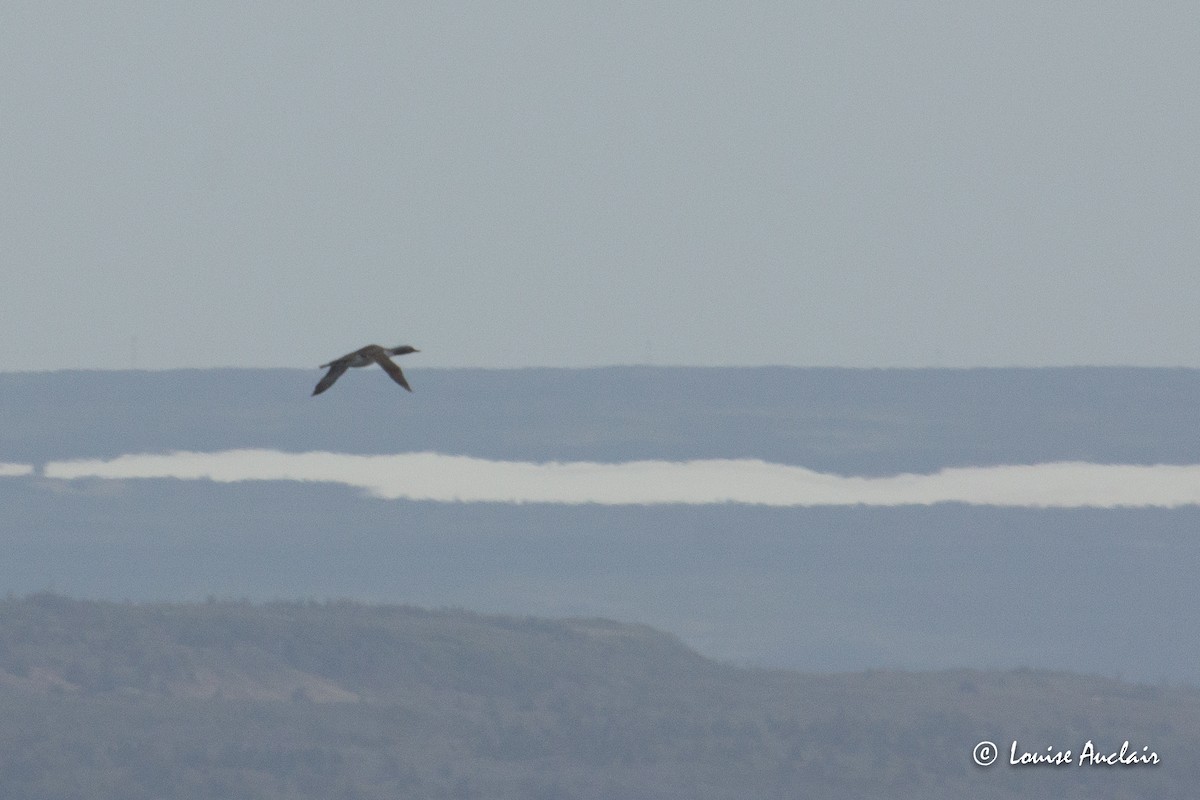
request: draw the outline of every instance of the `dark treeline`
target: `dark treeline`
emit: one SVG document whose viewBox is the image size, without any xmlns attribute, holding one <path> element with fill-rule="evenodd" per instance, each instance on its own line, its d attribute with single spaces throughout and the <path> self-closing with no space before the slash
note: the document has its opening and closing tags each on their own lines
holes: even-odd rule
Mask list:
<svg viewBox="0 0 1200 800">
<path fill-rule="evenodd" d="M 0 602 L 0 796 L 31 800 L 191 798 L 646 798 L 845 797 L 876 798 L 1187 797 L 1200 781 L 1195 732 L 1200 729 L 1200 692 L 1041 671 L 815 674 L 737 668 L 702 658 L 672 637 L 648 628 L 590 619 L 553 621 L 338 602 L 256 604 L 219 601 L 191 605 L 99 603 L 40 594 Z M 1157 766 L 981 768 L 972 765 L 972 747 L 987 738 L 1006 750 L 1013 739 L 1029 750 L 1078 749 L 1090 738 L 1103 751 L 1147 745 L 1160 757 Z"/>
<path fill-rule="evenodd" d="M 930 472 L 949 466 L 1079 460 L 1112 463 L 1192 463 L 1200 449 L 1200 431 L 1194 410 L 1200 406 L 1200 370 L 1155 368 L 909 369 L 617 367 L 586 369 L 430 369 L 414 367 L 422 375 L 414 393 L 398 399 L 390 383 L 351 374 L 333 402 L 309 397 L 320 370 L 269 370 L 75 371 L 0 374 L 0 459 L 36 463 L 58 458 L 114 457 L 123 453 L 263 447 L 294 451 L 326 450 L 357 453 L 432 451 L 500 459 L 625 461 L 638 459 L 757 458 L 847 474 Z M 398 424 L 363 427 L 360 420 L 377 417 L 385 408 Z"/>
</svg>

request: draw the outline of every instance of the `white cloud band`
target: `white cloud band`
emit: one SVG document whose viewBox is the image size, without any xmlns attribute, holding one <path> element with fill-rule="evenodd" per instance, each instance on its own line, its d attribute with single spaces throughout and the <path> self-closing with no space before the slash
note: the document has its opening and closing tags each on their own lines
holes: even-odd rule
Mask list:
<svg viewBox="0 0 1200 800">
<path fill-rule="evenodd" d="M 213 453 L 129 454 L 110 460 L 59 461 L 47 464 L 43 473 L 50 478 L 159 478 L 208 479 L 216 481 L 277 480 L 333 482 L 359 487 L 380 498 L 462 502 L 644 504 L 707 504 L 728 502 L 780 506 L 872 505 L 885 506 L 949 503 L 1027 507 L 1171 507 L 1200 504 L 1200 465 L 1111 465 L 1076 462 L 949 468 L 930 474 L 903 474 L 885 477 L 855 477 L 816 472 L 805 468 L 747 459 L 727 460 L 539 463 L 498 461 L 425 452 L 388 455 L 356 455 L 321 452 L 290 453 L 268 450 L 237 450 Z"/>
</svg>

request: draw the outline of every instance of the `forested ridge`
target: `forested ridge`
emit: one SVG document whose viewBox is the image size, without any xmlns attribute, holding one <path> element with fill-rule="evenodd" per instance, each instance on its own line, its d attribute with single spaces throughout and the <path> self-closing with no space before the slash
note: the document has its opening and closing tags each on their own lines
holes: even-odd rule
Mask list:
<svg viewBox="0 0 1200 800">
<path fill-rule="evenodd" d="M 703 658 L 670 636 L 642 626 L 593 619 L 549 620 L 344 602 L 152 604 L 103 603 L 40 594 L 0 601 L 0 796 L 29 798 L 455 798 L 1014 797 L 1187 797 L 1200 778 L 1193 754 L 1200 725 L 1200 693 L 1192 689 L 1134 685 L 1103 678 L 1027 670 L 815 675 L 735 667 Z M 982 739 L 1031 747 L 1078 748 L 1090 738 L 1101 748 L 1149 745 L 1162 760 L 1155 767 L 974 767 L 971 748 Z"/>
</svg>

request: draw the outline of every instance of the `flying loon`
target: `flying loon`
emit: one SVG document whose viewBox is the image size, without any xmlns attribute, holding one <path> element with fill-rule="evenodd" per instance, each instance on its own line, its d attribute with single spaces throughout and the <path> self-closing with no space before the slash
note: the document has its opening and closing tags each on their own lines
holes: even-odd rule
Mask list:
<svg viewBox="0 0 1200 800">
<path fill-rule="evenodd" d="M 406 345 L 390 348 L 386 348 L 372 344 L 320 366 L 330 368 L 314 389 L 312 396 L 320 394 L 332 386 L 342 374 L 352 367 L 365 367 L 376 363 L 385 370 L 393 380 L 407 390 L 412 391 L 401 370 L 389 357 L 419 352 L 416 348 Z"/>
</svg>

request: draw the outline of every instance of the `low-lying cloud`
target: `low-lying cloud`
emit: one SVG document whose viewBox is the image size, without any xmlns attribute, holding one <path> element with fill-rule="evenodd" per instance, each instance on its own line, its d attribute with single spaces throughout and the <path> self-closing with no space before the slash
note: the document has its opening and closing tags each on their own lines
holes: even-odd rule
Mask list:
<svg viewBox="0 0 1200 800">
<path fill-rule="evenodd" d="M 50 462 L 42 471 L 47 478 L 158 478 L 207 479 L 215 481 L 280 480 L 332 482 L 361 488 L 379 498 L 458 502 L 642 504 L 695 504 L 738 503 L 784 506 L 863 505 L 879 506 L 922 505 L 944 503 L 1029 507 L 1170 507 L 1200 504 L 1200 465 L 1112 465 L 1075 462 L 949 468 L 930 474 L 902 474 L 885 477 L 858 477 L 816 472 L 805 468 L 747 459 L 605 463 L 579 462 L 509 462 L 425 452 L 388 455 L 358 455 L 323 452 L 290 453 L 268 450 L 235 450 L 211 453 L 131 454 L 112 459 Z"/>
<path fill-rule="evenodd" d="M 29 475 L 33 473 L 33 468 L 31 465 L 8 463 L 0 462 L 0 477 L 13 477 Z"/>
</svg>

